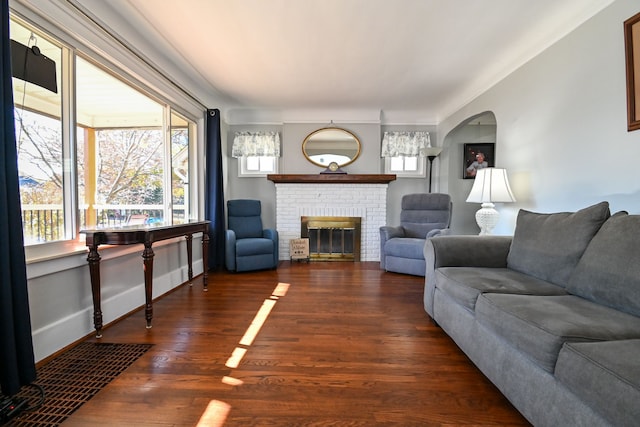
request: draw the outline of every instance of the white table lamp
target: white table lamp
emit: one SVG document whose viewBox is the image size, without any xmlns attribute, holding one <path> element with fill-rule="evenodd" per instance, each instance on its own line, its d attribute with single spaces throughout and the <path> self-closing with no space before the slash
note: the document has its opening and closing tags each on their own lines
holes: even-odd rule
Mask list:
<svg viewBox="0 0 640 427">
<path fill-rule="evenodd" d="M 505 169 L 491 168 L 485 168 L 477 171 L 472 189 L 466 201 L 469 202 L 481 203 L 481 207 L 475 214 L 476 221 L 480 229 L 480 235 L 490 235 L 493 229 L 498 222 L 499 214 L 495 207 L 494 202 L 514 202 L 515 198 L 510 187 Z"/>
</svg>

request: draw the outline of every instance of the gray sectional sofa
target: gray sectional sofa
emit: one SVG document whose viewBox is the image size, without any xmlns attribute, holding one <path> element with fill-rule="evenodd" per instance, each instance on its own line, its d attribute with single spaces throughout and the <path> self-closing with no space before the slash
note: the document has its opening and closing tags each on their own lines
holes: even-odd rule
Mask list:
<svg viewBox="0 0 640 427">
<path fill-rule="evenodd" d="M 628 215 L 625 211 L 610 215 L 608 203 L 603 202 L 574 213 L 541 214 L 523 210 L 519 211 L 514 236 L 445 236 L 430 238 L 425 245 L 426 272 L 424 299 L 425 310 L 527 419 L 536 426 L 640 426 L 640 215 Z"/>
</svg>

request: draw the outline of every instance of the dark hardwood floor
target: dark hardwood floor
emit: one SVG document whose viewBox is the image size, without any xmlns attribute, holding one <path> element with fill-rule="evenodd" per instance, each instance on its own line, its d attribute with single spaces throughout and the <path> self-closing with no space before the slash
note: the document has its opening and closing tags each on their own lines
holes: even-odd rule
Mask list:
<svg viewBox="0 0 640 427">
<path fill-rule="evenodd" d="M 377 263 L 320 262 L 314 263 L 282 262 L 277 270 L 235 274 L 223 272 L 209 274 L 209 292 L 203 292 L 200 278 L 191 287 L 184 285 L 154 303 L 153 329 L 145 329 L 144 313 L 139 311 L 105 329 L 101 342 L 154 343 L 153 348 L 70 417 L 64 426 L 240 426 L 264 425 L 337 426 L 462 426 L 529 425 L 524 419 L 423 311 L 423 278 L 383 272 Z M 256 315 L 270 311 L 261 327 Z M 236 354 L 237 367 L 230 363 Z M 258 332 L 252 341 L 251 330 Z"/>
</svg>

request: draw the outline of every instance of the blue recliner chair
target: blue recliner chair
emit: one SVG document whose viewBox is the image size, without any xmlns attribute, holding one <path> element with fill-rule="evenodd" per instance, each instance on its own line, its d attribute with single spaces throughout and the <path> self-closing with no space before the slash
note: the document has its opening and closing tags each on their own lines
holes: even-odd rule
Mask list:
<svg viewBox="0 0 640 427">
<path fill-rule="evenodd" d="M 403 196 L 401 204 L 400 226 L 386 226 L 380 227 L 380 248 L 381 254 L 380 267 L 387 271 L 420 276 L 425 276 L 426 265 L 423 252 L 426 239 L 437 235 L 448 234 L 451 220 L 452 206 L 451 198 L 448 194 L 436 193 L 416 193 Z"/>
<path fill-rule="evenodd" d="M 225 245 L 225 263 L 228 270 L 238 272 L 256 270 L 272 269 L 277 268 L 279 257 L 279 248 L 278 235 L 276 229 L 263 229 L 261 217 L 261 202 L 257 200 L 240 199 L 238 200 L 228 200 L 227 205 L 228 218 Z"/>
</svg>

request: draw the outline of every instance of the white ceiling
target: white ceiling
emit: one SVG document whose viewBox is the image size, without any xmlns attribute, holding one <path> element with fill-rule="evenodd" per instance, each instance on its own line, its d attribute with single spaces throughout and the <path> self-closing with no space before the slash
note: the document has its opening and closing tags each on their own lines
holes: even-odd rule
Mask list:
<svg viewBox="0 0 640 427">
<path fill-rule="evenodd" d="M 286 121 L 302 111 L 355 117 L 375 115 L 384 122 L 436 124 L 608 5 L 611 0 L 182 0 L 71 0 L 208 107 L 224 109 L 230 122 L 244 111 L 266 111 Z"/>
</svg>

